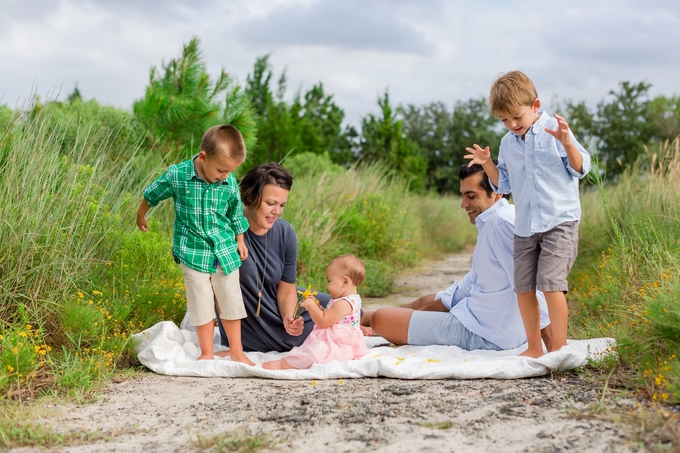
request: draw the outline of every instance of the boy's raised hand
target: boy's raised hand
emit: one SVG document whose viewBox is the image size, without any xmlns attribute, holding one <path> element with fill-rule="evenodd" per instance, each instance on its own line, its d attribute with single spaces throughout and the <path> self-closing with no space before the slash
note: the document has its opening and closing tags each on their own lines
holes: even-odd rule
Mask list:
<svg viewBox="0 0 680 453">
<path fill-rule="evenodd" d="M 546 128 L 545 131 L 551 135 L 557 140 L 564 146 L 565 146 L 571 142 L 571 138 L 569 132 L 569 128 L 568 124 L 564 118 L 556 113 L 554 115 L 557 121 L 557 129 L 555 130 L 550 129 Z"/>
<path fill-rule="evenodd" d="M 473 148 L 467 147 L 465 148 L 470 154 L 465 155 L 464 158 L 471 160 L 468 167 L 474 164 L 479 164 L 483 166 L 490 158 L 490 150 L 488 146 L 486 148 L 482 148 L 478 145 L 474 143 Z"/>
</svg>

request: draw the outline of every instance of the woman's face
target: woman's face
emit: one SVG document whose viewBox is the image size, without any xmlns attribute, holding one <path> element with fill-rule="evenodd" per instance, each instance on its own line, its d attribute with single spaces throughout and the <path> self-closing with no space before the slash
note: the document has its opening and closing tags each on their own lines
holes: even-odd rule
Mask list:
<svg viewBox="0 0 680 453">
<path fill-rule="evenodd" d="M 272 228 L 274 223 L 282 213 L 288 200 L 289 191 L 272 184 L 268 184 L 263 187 L 262 194 L 262 199 L 259 207 L 255 208 L 244 207 L 244 212 L 249 222 L 251 231 L 256 234 L 260 235 L 265 234 L 268 230 Z"/>
</svg>

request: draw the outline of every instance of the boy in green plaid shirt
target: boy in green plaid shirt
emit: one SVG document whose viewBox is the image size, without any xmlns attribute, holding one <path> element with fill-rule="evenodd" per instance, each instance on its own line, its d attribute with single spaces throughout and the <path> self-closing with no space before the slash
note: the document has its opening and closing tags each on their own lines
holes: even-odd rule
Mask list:
<svg viewBox="0 0 680 453">
<path fill-rule="evenodd" d="M 239 281 L 239 267 L 248 254 L 242 234 L 250 227 L 244 215 L 237 182 L 232 172 L 245 161 L 246 151 L 244 141 L 238 129 L 230 125 L 213 126 L 204 134 L 200 146 L 200 152 L 190 160 L 172 166 L 159 178 L 144 190 L 144 196 L 137 213 L 137 225 L 144 232 L 148 230 L 146 215 L 147 211 L 169 197 L 173 197 L 175 215 L 172 257 L 181 265 L 185 282 L 187 305 L 192 325 L 196 327 L 201 353 L 197 360 L 211 360 L 215 356 L 213 343 L 215 308 L 214 299 L 219 307 L 219 313 L 229 341 L 230 352 L 216 354 L 220 356 L 229 355 L 232 360 L 254 366 L 244 353 L 241 341 L 241 319 L 246 317 Z"/>
</svg>

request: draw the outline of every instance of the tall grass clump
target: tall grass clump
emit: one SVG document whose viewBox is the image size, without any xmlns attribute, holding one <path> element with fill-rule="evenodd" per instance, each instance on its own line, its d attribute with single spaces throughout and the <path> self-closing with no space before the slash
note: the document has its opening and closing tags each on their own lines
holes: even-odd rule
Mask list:
<svg viewBox="0 0 680 453">
<path fill-rule="evenodd" d="M 163 319 L 180 318 L 182 289 L 177 269 L 170 265 L 170 240 L 163 228 L 141 240 L 134 228 L 134 214 L 139 201 L 139 181 L 148 181 L 154 161 L 135 149 L 122 150 L 114 146 L 117 131 L 90 127 L 75 129 L 77 140 L 65 133 L 75 131 L 55 121 L 48 110 L 29 109 L 30 114 L 15 111 L 0 131 L 0 398 L 20 399 L 40 393 L 63 394 L 85 394 L 111 375 L 119 361 L 130 357 L 130 334 Z"/>
<path fill-rule="evenodd" d="M 333 257 L 343 253 L 354 253 L 363 259 L 367 267 L 367 276 L 362 288 L 362 296 L 381 296 L 389 293 L 396 273 L 426 257 L 436 257 L 444 253 L 458 250 L 464 245 L 473 241 L 475 230 L 459 206 L 459 201 L 454 197 L 426 196 L 409 193 L 406 181 L 394 176 L 382 164 L 372 164 L 341 171 L 315 171 L 298 176 L 295 181 L 284 217 L 295 227 L 298 237 L 298 270 L 300 283 L 323 287 L 325 280 L 325 266 Z"/>
<path fill-rule="evenodd" d="M 628 169 L 616 185 L 604 186 L 600 180 L 597 189 L 583 195 L 583 220 L 580 245 L 581 252 L 573 274 L 573 282 L 576 289 L 572 294 L 574 308 L 573 325 L 582 337 L 614 337 L 617 341 L 621 365 L 632 372 L 632 385 L 643 387 L 653 400 L 666 401 L 680 401 L 680 363 L 676 354 L 680 347 L 680 142 L 677 138 L 673 143 L 663 143 L 649 149 L 633 168 Z"/>
</svg>

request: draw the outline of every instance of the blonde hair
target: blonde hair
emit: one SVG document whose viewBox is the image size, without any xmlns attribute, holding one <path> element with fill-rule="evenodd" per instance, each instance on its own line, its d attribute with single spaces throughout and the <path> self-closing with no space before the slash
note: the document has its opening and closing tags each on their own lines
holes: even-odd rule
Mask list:
<svg viewBox="0 0 680 453">
<path fill-rule="evenodd" d="M 345 254 L 335 258 L 329 263 L 328 268 L 332 266 L 338 266 L 344 275 L 348 276 L 355 286 L 359 286 L 365 278 L 365 273 L 366 273 L 364 264 L 362 260 L 353 254 Z"/>
<path fill-rule="evenodd" d="M 242 136 L 239 130 L 234 125 L 218 125 L 208 129 L 203 136 L 200 145 L 200 150 L 205 152 L 208 157 L 212 157 L 218 154 L 218 152 L 224 152 L 232 160 L 239 163 L 243 163 L 246 158 L 246 147 Z"/>
<path fill-rule="evenodd" d="M 490 90 L 489 103 L 492 114 L 496 117 L 511 113 L 512 110 L 522 106 L 532 106 L 538 97 L 536 89 L 530 78 L 520 71 L 512 71 L 498 77 L 494 82 Z"/>
</svg>

